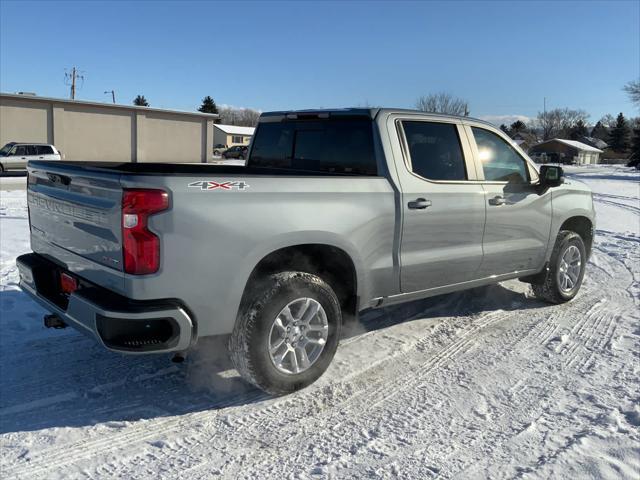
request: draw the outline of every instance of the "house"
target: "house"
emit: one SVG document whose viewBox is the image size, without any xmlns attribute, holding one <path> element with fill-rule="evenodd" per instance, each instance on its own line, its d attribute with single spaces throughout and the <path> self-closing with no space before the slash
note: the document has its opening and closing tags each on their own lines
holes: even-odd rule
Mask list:
<svg viewBox="0 0 640 480">
<path fill-rule="evenodd" d="M 230 125 L 214 124 L 214 133 L 213 137 L 214 145 L 222 144 L 228 147 L 239 145 L 248 145 L 254 133 L 255 128 Z"/>
<path fill-rule="evenodd" d="M 542 158 L 555 163 L 580 164 L 598 164 L 600 155 L 603 151 L 599 149 L 578 141 L 555 138 L 535 145 L 529 149 L 529 155 Z"/>
</svg>

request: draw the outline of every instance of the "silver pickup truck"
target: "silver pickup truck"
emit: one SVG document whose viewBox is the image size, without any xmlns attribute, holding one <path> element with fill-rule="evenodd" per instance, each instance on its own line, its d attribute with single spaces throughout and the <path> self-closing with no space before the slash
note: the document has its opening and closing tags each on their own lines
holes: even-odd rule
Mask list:
<svg viewBox="0 0 640 480">
<path fill-rule="evenodd" d="M 183 354 L 205 336 L 230 335 L 228 352 L 243 378 L 273 395 L 290 392 L 314 382 L 328 367 L 337 348 L 343 323 L 356 320 L 360 311 L 517 278 L 532 285 L 537 297 L 557 304 L 572 299 L 579 291 L 592 245 L 595 219 L 591 191 L 579 182 L 564 180 L 561 167 L 544 165 L 538 172 L 526 154 L 498 129 L 483 121 L 394 109 L 349 109 L 264 113 L 260 118 L 246 166 L 199 164 L 108 163 L 31 161 L 28 168 L 28 198 L 32 251 L 18 258 L 22 288 L 52 312 L 44 323 L 58 327 L 70 325 L 96 338 L 109 350 L 132 353 L 172 352 Z"/>
</svg>

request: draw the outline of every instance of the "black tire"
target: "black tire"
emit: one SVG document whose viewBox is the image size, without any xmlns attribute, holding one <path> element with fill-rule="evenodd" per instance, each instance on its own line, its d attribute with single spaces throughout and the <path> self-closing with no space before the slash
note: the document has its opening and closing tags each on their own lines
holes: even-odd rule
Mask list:
<svg viewBox="0 0 640 480">
<path fill-rule="evenodd" d="M 218 150 L 214 150 L 213 154 L 216 156 L 220 156 L 220 152 Z"/>
<path fill-rule="evenodd" d="M 572 231 L 563 230 L 559 232 L 551 257 L 548 270 L 541 281 L 532 285 L 533 292 L 537 298 L 544 300 L 550 303 L 557 304 L 568 302 L 576 296 L 581 286 L 584 276 L 587 258 L 585 245 L 580 235 Z M 577 247 L 580 253 L 581 261 L 580 271 L 575 285 L 569 291 L 561 289 L 558 279 L 558 273 L 563 255 L 572 246 Z"/>
<path fill-rule="evenodd" d="M 4 173 L 5 170 L 3 165 L 1 163 L 0 165 L 0 173 Z"/>
<path fill-rule="evenodd" d="M 329 285 L 317 276 L 302 272 L 282 272 L 265 277 L 254 289 L 253 300 L 246 302 L 241 309 L 229 343 L 229 349 L 231 360 L 242 377 L 248 382 L 268 393 L 275 395 L 282 395 L 304 388 L 318 379 L 329 366 L 336 352 L 340 336 L 342 321 L 340 305 L 337 297 Z M 284 373 L 277 369 L 269 353 L 269 336 L 273 322 L 284 307 L 294 300 L 305 297 L 313 298 L 325 309 L 328 326 L 328 335 L 324 348 L 315 362 L 306 370 L 298 374 Z"/>
</svg>

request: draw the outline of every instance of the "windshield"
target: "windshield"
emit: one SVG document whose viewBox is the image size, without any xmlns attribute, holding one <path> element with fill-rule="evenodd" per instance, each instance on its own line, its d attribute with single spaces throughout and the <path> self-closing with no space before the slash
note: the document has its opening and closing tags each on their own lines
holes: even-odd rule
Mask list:
<svg viewBox="0 0 640 480">
<path fill-rule="evenodd" d="M 9 153 L 12 148 L 15 144 L 12 143 L 8 143 L 0 149 L 0 156 L 8 156 Z"/>
</svg>

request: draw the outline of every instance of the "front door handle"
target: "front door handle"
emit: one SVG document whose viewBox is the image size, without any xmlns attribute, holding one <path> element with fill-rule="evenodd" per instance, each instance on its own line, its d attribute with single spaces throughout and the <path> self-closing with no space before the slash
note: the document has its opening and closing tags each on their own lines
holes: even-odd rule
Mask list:
<svg viewBox="0 0 640 480">
<path fill-rule="evenodd" d="M 491 205 L 498 206 L 506 204 L 506 199 L 502 196 L 496 196 L 488 200 L 488 203 Z"/>
<path fill-rule="evenodd" d="M 431 206 L 432 204 L 433 203 L 429 200 L 422 198 L 418 198 L 418 199 L 408 202 L 408 208 L 411 209 L 426 209 L 426 208 Z"/>
</svg>

